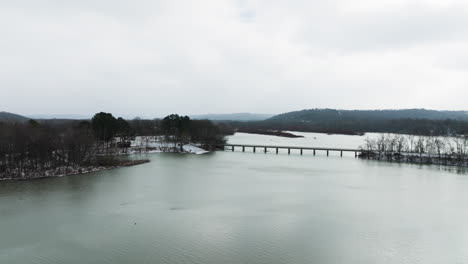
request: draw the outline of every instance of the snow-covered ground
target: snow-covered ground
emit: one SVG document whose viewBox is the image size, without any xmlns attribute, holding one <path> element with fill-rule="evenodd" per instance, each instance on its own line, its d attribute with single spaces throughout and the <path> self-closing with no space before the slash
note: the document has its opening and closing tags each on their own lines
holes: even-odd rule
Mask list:
<svg viewBox="0 0 468 264">
<path fill-rule="evenodd" d="M 183 145 L 183 150 L 188 153 L 200 154 L 204 154 L 210 152 L 196 146 L 189 144 L 185 144 L 187 145 Z"/>
<path fill-rule="evenodd" d="M 138 136 L 134 138 L 136 139 L 130 141 L 130 147 L 127 153 L 139 153 L 143 152 L 147 153 L 170 152 L 177 152 L 197 154 L 204 154 L 209 152 L 199 147 L 194 144 L 186 144 L 181 147 L 177 143 L 164 141 L 162 137 L 152 136 L 153 137 L 147 136 Z"/>
</svg>

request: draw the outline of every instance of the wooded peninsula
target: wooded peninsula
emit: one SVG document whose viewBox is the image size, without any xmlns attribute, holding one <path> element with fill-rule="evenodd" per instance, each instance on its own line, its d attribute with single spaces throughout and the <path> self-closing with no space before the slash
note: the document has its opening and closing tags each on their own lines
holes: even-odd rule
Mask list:
<svg viewBox="0 0 468 264">
<path fill-rule="evenodd" d="M 110 113 L 101 112 L 94 115 L 91 120 L 31 120 L 24 122 L 0 122 L 0 179 L 25 179 L 76 174 L 118 167 L 135 165 L 147 162 L 147 160 L 129 160 L 118 154 L 143 153 L 150 151 L 173 152 L 190 152 L 194 148 L 206 150 L 212 150 L 218 145 L 224 143 L 224 136 L 233 132 L 226 127 L 207 120 L 192 120 L 188 117 L 175 114 L 170 115 L 162 119 L 144 120 L 138 118 L 131 120 L 125 120 L 121 117 L 116 118 Z M 188 143 L 191 149 L 185 148 Z M 132 142 L 140 143 L 132 146 Z M 150 144 L 151 139 L 154 144 Z"/>
</svg>

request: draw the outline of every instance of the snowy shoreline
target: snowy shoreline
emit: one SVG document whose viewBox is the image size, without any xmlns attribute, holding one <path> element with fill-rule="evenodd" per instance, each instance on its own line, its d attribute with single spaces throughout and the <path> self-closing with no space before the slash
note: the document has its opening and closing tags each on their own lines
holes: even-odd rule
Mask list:
<svg viewBox="0 0 468 264">
<path fill-rule="evenodd" d="M 154 146 L 150 147 L 131 147 L 121 152 L 114 154 L 115 155 L 123 155 L 140 154 L 163 153 L 186 153 L 199 155 L 211 152 L 206 150 L 205 150 L 196 146 L 188 144 L 182 146 L 182 152 L 180 148 L 181 147 L 161 147 L 163 146 L 157 147 Z"/>
<path fill-rule="evenodd" d="M 186 144 L 182 145 L 171 142 L 165 142 L 159 137 L 149 137 L 139 136 L 130 141 L 130 146 L 126 148 L 116 147 L 107 148 L 100 154 L 98 150 L 93 156 L 98 157 L 108 157 L 126 155 L 142 154 L 161 153 L 170 153 L 193 154 L 199 155 L 211 152 L 198 147 L 194 144 Z M 118 168 L 137 165 L 148 162 L 150 160 L 124 160 L 115 164 L 90 166 L 81 167 L 69 166 L 64 166 L 37 171 L 33 171 L 26 173 L 22 173 L 11 171 L 8 174 L 16 176 L 12 177 L 8 177 L 6 174 L 0 175 L 0 181 L 9 180 L 24 180 L 45 178 L 52 177 L 59 177 L 83 174 Z M 118 142 L 120 138 L 116 138 L 115 141 Z"/>
<path fill-rule="evenodd" d="M 168 142 L 164 141 L 161 137 L 155 136 L 138 136 L 130 141 L 130 146 L 127 148 L 121 148 L 121 154 L 130 154 L 163 153 L 167 152 L 180 153 L 189 153 L 198 155 L 208 153 L 210 152 L 192 143 L 184 144 L 183 145 L 172 142 Z M 116 141 L 119 142 L 120 138 L 115 138 Z"/>
<path fill-rule="evenodd" d="M 21 178 L 17 177 L 4 177 L 0 178 L 0 181 L 11 180 L 28 180 L 46 178 L 56 177 L 60 177 L 84 174 L 101 171 L 114 169 L 118 168 L 134 166 L 150 162 L 150 160 L 144 159 L 145 160 L 140 160 L 122 161 L 120 164 L 112 166 L 94 166 L 77 168 L 69 167 L 61 167 L 33 173 L 27 176 L 27 178 L 25 174 Z"/>
</svg>

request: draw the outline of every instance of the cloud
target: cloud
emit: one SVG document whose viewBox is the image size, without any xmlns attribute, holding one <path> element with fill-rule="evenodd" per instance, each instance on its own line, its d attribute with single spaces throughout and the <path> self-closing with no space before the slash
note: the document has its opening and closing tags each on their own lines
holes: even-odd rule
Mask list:
<svg viewBox="0 0 468 264">
<path fill-rule="evenodd" d="M 279 112 L 313 107 L 370 108 L 423 107 L 445 109 L 466 109 L 465 99 L 468 94 L 466 68 L 468 40 L 468 6 L 466 1 L 369 1 L 365 0 L 299 1 L 239 1 L 215 0 L 187 1 L 183 0 L 147 1 L 44 1 L 18 0 L 0 2 L 0 44 L 0 91 L 3 95 L 0 108 L 25 114 L 34 113 L 46 114 L 59 113 L 89 114 L 103 110 L 127 116 L 160 116 L 173 112 L 192 114 L 211 112 Z"/>
</svg>

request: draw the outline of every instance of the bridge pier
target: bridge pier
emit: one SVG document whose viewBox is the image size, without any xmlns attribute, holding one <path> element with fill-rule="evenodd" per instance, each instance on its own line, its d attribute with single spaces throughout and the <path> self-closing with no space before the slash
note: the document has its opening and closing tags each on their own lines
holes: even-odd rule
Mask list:
<svg viewBox="0 0 468 264">
<path fill-rule="evenodd" d="M 292 149 L 288 148 L 288 156 L 290 154 L 290 150 Z"/>
<path fill-rule="evenodd" d="M 327 150 L 327 156 L 329 156 L 329 150 Z"/>
<path fill-rule="evenodd" d="M 264 153 L 267 153 L 267 147 L 264 148 Z"/>
<path fill-rule="evenodd" d="M 256 151 L 256 147 L 254 145 L 253 150 L 254 154 Z"/>
<path fill-rule="evenodd" d="M 341 151 L 340 156 L 343 157 L 343 151 Z"/>
<path fill-rule="evenodd" d="M 234 151 L 234 148 L 236 147 L 232 146 L 232 151 Z"/>
<path fill-rule="evenodd" d="M 278 148 L 276 148 L 276 154 L 278 154 Z"/>
<path fill-rule="evenodd" d="M 303 155 L 303 149 L 300 149 L 300 155 Z"/>
<path fill-rule="evenodd" d="M 316 154 L 316 150 L 314 148 L 313 153 L 314 157 Z"/>
<path fill-rule="evenodd" d="M 356 151 L 355 153 L 355 157 L 356 159 L 358 155 Z"/>
<path fill-rule="evenodd" d="M 242 152 L 245 152 L 245 146 L 242 146 Z"/>
</svg>

